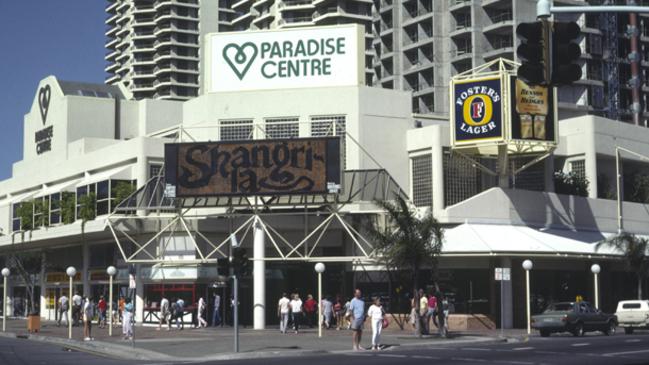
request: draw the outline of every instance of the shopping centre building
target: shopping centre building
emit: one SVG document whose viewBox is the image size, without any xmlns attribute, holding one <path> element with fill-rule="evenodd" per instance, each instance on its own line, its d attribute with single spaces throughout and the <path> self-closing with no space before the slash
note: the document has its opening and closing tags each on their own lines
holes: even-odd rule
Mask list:
<svg viewBox="0 0 649 365">
<path fill-rule="evenodd" d="M 312 264 L 325 261 L 324 292 L 349 296 L 355 286 L 363 289 L 367 295 L 389 295 L 398 291 L 388 284 L 384 270 L 376 263 L 367 227 L 381 212 L 374 201 L 392 199 L 396 193 L 407 197 L 421 212 L 431 211 L 446 229 L 437 281 L 453 303 L 455 313 L 488 315 L 498 324 L 500 317 L 500 282 L 494 280 L 494 268 L 511 268 L 511 281 L 502 282 L 505 327 L 524 326 L 524 273 L 520 263 L 527 258 L 535 262 L 531 277 L 534 312 L 551 300 L 593 299 L 592 263 L 600 264 L 601 308 L 611 311 L 616 301 L 634 296 L 635 283 L 617 254 L 607 249 L 596 250 L 596 243 L 622 229 L 641 235 L 649 234 L 647 205 L 624 201 L 619 221 L 615 196 L 616 146 L 638 153 L 621 156 L 625 176 L 649 174 L 649 167 L 638 155 L 649 155 L 649 129 L 591 115 L 559 121 L 558 146 L 552 155 L 512 176 L 506 189 L 469 159 L 452 151 L 449 118 L 413 114 L 410 92 L 364 86 L 362 29 L 352 25 L 278 32 L 255 32 L 208 35 L 206 92 L 188 101 L 135 99 L 120 85 L 98 85 L 63 81 L 49 75 L 38 84 L 31 108 L 24 117 L 23 159 L 14 164 L 11 178 L 0 182 L 0 253 L 8 263 L 10 255 L 37 255 L 46 263 L 35 276 L 41 317 L 55 319 L 56 299 L 68 290 L 67 266 L 77 267 L 76 290 L 95 297 L 108 294 L 107 266 L 117 266 L 116 292 L 127 296 L 129 272 L 135 272 L 137 320 L 155 322 L 156 305 L 162 296 L 183 298 L 189 304 L 216 293 L 230 295 L 230 284 L 217 269 L 217 260 L 226 256 L 233 240 L 247 248 L 256 270 L 241 279 L 242 322 L 260 328 L 275 321 L 275 301 L 283 291 L 297 291 L 304 297 L 315 292 L 316 276 Z M 295 194 L 177 197 L 165 175 L 165 146 L 176 142 L 193 143 L 295 139 L 333 137 L 340 139 L 342 180 L 318 194 Z M 554 171 L 572 172 L 589 180 L 588 197 L 554 193 Z M 287 62 L 299 56 L 300 38 L 336 34 L 345 44 L 322 42 L 310 55 L 308 66 Z M 27 297 L 25 281 L 14 273 L 9 280 L 10 311 L 20 312 Z M 83 197 L 94 192 L 96 217 L 87 221 L 80 216 Z M 122 203 L 117 198 L 120 185 L 134 186 L 137 190 Z M 527 165 L 535 155 L 511 157 L 512 170 Z M 34 207 L 31 225 L 25 226 L 22 204 Z M 274 50 L 273 39 L 282 37 L 294 47 Z M 259 42 L 258 48 L 245 50 L 247 42 Z M 238 51 L 253 61 L 236 61 Z M 66 210 L 69 198 L 73 202 L 72 215 Z M 493 160 L 483 159 L 481 165 L 493 164 Z M 316 68 L 312 59 L 323 58 Z M 234 48 L 231 61 L 225 55 Z"/>
</svg>

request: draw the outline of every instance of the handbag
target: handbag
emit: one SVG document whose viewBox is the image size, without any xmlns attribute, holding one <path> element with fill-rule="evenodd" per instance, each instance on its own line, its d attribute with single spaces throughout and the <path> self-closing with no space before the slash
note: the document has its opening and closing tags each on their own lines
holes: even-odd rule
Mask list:
<svg viewBox="0 0 649 365">
<path fill-rule="evenodd" d="M 387 318 L 383 318 L 382 323 L 382 329 L 384 329 L 388 327 L 390 322 L 389 321 Z"/>
</svg>

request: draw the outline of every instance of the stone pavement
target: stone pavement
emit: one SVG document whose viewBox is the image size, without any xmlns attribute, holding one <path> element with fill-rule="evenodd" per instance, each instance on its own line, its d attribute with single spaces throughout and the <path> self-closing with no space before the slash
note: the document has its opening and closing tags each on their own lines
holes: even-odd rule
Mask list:
<svg viewBox="0 0 649 365">
<path fill-rule="evenodd" d="M 317 329 L 306 329 L 297 334 L 292 333 L 282 334 L 275 328 L 260 331 L 247 328 L 240 329 L 240 354 L 233 353 L 233 328 L 225 327 L 194 329 L 186 325 L 184 330 L 157 330 L 157 326 L 135 326 L 135 342 L 122 339 L 121 326 L 113 328 L 113 337 L 108 337 L 108 329 L 101 329 L 94 325 L 92 331 L 94 341 L 83 341 L 83 327 L 73 327 L 72 340 L 68 340 L 68 330 L 66 326 L 57 327 L 53 321 L 43 321 L 40 332 L 32 335 L 27 332 L 25 319 L 10 319 L 7 323 L 7 336 L 23 338 L 59 344 L 65 347 L 118 358 L 160 361 L 199 361 L 240 358 L 293 356 L 311 353 L 331 353 L 351 350 L 351 332 L 347 330 L 323 330 L 323 338 L 318 338 Z M 449 339 L 443 339 L 433 335 L 420 338 L 413 335 L 411 331 L 401 331 L 394 323 L 382 335 L 382 342 L 388 349 L 406 346 L 441 346 L 481 342 L 503 341 L 499 331 L 459 332 L 451 331 Z M 524 338 L 524 330 L 509 330 L 504 333 L 509 338 L 519 339 Z M 371 331 L 365 330 L 362 345 L 369 348 Z"/>
</svg>

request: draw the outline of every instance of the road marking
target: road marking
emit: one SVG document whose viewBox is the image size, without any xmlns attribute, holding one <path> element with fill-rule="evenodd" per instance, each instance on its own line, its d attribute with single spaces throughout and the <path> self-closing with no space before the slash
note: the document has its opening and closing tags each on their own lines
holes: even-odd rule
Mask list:
<svg viewBox="0 0 649 365">
<path fill-rule="evenodd" d="M 590 343 L 576 343 L 571 345 L 573 347 L 581 347 L 590 345 Z"/>
<path fill-rule="evenodd" d="M 430 359 L 437 360 L 442 359 L 439 357 L 431 356 L 415 355 L 410 356 L 415 359 Z"/>
<path fill-rule="evenodd" d="M 628 339 L 630 340 L 625 340 L 625 342 L 630 343 L 642 342 L 641 341 L 640 339 Z"/>
<path fill-rule="evenodd" d="M 465 348 L 461 348 L 461 350 L 472 351 L 491 351 L 491 349 L 481 348 L 471 348 L 467 347 Z"/>
<path fill-rule="evenodd" d="M 451 360 L 453 361 L 457 361 L 474 362 L 485 362 L 488 360 L 482 359 L 470 358 L 452 357 Z"/>
<path fill-rule="evenodd" d="M 534 349 L 534 347 L 516 347 L 518 348 L 514 348 L 511 350 L 517 351 L 521 351 Z"/>
<path fill-rule="evenodd" d="M 640 353 L 644 353 L 649 352 L 649 349 L 645 350 L 628 351 L 622 352 L 608 353 L 600 354 L 603 356 L 614 356 L 623 355 Z"/>
<path fill-rule="evenodd" d="M 377 354 L 377 356 L 383 357 L 400 358 L 406 358 L 407 356 L 408 355 L 391 354 Z"/>
</svg>

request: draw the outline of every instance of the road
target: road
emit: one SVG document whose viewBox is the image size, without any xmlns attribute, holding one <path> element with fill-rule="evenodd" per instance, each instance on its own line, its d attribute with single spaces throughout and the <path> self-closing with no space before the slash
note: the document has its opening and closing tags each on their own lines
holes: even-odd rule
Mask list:
<svg viewBox="0 0 649 365">
<path fill-rule="evenodd" d="M 586 364 L 590 365 L 601 364 L 649 364 L 649 333 L 628 336 L 619 334 L 609 337 L 598 334 L 588 334 L 583 337 L 575 338 L 571 336 L 554 335 L 549 338 L 532 337 L 529 341 L 514 343 L 495 343 L 480 345 L 447 346 L 423 349 L 419 348 L 396 348 L 380 351 L 370 351 L 314 356 L 307 358 L 301 358 L 299 362 L 311 365 L 351 364 L 358 365 L 369 365 L 417 363 L 456 364 L 530 365 L 553 364 Z M 296 361 L 286 358 L 263 359 L 219 362 L 217 364 L 238 365 L 258 364 L 269 365 L 278 365 Z M 207 364 L 216 364 L 216 362 L 204 363 Z"/>
<path fill-rule="evenodd" d="M 299 358 L 279 356 L 272 358 L 205 362 L 201 364 L 247 365 L 251 364 L 276 365 L 298 362 L 313 365 L 349 364 L 360 365 L 401 364 L 414 361 L 424 361 L 442 364 L 493 364 L 497 365 L 586 364 L 590 365 L 603 364 L 649 364 L 649 333 L 627 336 L 619 333 L 611 338 L 596 333 L 577 338 L 569 336 L 554 335 L 549 338 L 532 337 L 529 341 L 510 343 L 489 343 L 470 345 L 455 344 L 451 341 L 440 346 L 426 348 L 416 347 L 394 347 L 379 351 L 345 352 L 304 356 Z M 124 360 L 115 360 L 86 353 L 67 350 L 60 346 L 21 339 L 0 338 L 0 365 L 41 365 L 62 365 L 77 364 L 110 365 L 125 364 Z M 129 361 L 134 364 L 147 364 L 147 362 Z"/>
</svg>

